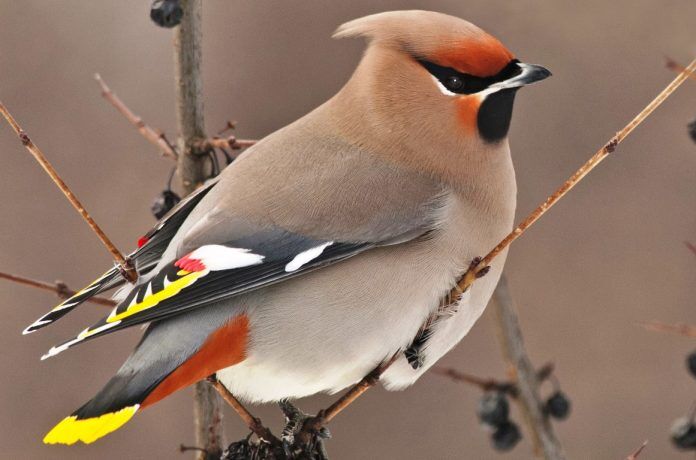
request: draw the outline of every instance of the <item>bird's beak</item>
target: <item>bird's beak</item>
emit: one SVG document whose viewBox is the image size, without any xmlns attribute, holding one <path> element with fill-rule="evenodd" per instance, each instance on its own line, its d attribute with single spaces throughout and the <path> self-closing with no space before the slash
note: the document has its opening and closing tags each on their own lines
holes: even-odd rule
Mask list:
<svg viewBox="0 0 696 460">
<path fill-rule="evenodd" d="M 550 71 L 543 67 L 538 65 L 522 63 L 516 63 L 520 70 L 516 75 L 508 79 L 490 86 L 489 89 L 499 90 L 504 89 L 518 88 L 544 79 L 552 75 Z"/>
</svg>

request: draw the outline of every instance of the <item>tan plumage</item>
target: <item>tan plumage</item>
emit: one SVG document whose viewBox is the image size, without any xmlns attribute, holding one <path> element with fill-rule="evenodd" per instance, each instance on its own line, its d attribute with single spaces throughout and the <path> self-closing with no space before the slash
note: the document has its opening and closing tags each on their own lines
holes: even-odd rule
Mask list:
<svg viewBox="0 0 696 460">
<path fill-rule="evenodd" d="M 176 389 L 200 377 L 190 363 L 199 361 L 201 348 L 218 362 L 235 363 L 217 373 L 223 384 L 242 400 L 265 401 L 300 397 L 323 391 L 335 392 L 359 380 L 382 360 L 407 347 L 474 256 L 484 254 L 511 229 L 515 208 L 515 178 L 506 135 L 514 93 L 519 86 L 544 78 L 549 73 L 538 67 L 519 64 L 501 43 L 465 20 L 426 11 L 403 11 L 378 14 L 346 23 L 337 30 L 335 37 L 365 36 L 370 44 L 352 77 L 338 94 L 311 113 L 262 140 L 233 163 L 185 219 L 152 272 L 129 291 L 115 316 L 124 323 L 99 323 L 85 335 L 90 337 L 156 318 L 143 341 L 116 376 L 98 396 L 76 413 L 78 420 L 141 404 L 155 387 Z M 503 269 L 504 254 L 496 259 L 489 274 L 467 293 L 454 316 L 437 324 L 422 351 L 423 365 L 415 367 L 402 355 L 382 378 L 389 389 L 408 386 L 465 335 L 482 312 Z M 245 345 L 230 352 L 220 340 L 211 345 L 211 338 L 231 321 L 244 326 Z M 195 275 L 196 279 L 172 294 L 165 286 L 175 278 Z M 244 279 L 261 280 L 254 290 L 230 291 Z M 163 279 L 165 285 L 157 305 L 144 304 Z M 341 259 L 322 259 L 341 246 Z M 241 268 L 235 254 L 253 261 Z M 205 297 L 217 291 L 231 293 L 217 298 Z M 220 257 L 214 248 L 231 246 Z M 270 270 L 254 277 L 253 270 Z"/>
</svg>

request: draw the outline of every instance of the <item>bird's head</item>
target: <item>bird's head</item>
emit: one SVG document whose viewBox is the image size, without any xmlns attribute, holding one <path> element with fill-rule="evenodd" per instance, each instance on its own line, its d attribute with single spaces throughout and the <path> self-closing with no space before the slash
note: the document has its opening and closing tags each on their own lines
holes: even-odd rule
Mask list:
<svg viewBox="0 0 696 460">
<path fill-rule="evenodd" d="M 497 39 L 465 20 L 439 13 L 424 11 L 396 11 L 376 14 L 351 21 L 339 27 L 334 36 L 338 38 L 360 36 L 368 38 L 369 46 L 355 74 L 347 88 L 353 102 L 365 105 L 361 115 L 371 125 L 402 136 L 423 135 L 428 132 L 462 142 L 469 146 L 491 146 L 507 138 L 515 93 L 520 87 L 547 78 L 551 72 L 540 66 L 522 63 Z"/>
</svg>

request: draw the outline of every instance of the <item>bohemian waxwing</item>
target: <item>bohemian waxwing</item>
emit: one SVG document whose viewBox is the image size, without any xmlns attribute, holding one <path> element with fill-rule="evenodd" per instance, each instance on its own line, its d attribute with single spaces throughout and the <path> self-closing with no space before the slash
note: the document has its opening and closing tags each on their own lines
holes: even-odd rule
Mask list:
<svg viewBox="0 0 696 460">
<path fill-rule="evenodd" d="M 518 88 L 551 75 L 542 67 L 520 63 L 497 39 L 464 20 L 434 12 L 400 11 L 372 15 L 343 24 L 334 37 L 366 37 L 369 45 L 352 77 L 334 97 L 307 115 L 258 142 L 222 172 L 218 178 L 181 202 L 141 240 L 131 257 L 141 277 L 135 285 L 128 285 L 115 267 L 28 327 L 27 334 L 54 322 L 93 295 L 123 284 L 117 295 L 118 304 L 108 316 L 61 345 L 51 348 L 43 358 L 51 357 L 79 343 L 138 324 L 150 323 L 140 343 L 118 372 L 94 398 L 55 426 L 45 437 L 45 443 L 89 443 L 120 427 L 138 411 L 213 373 L 242 401 L 261 402 L 303 397 L 320 392 L 336 392 L 360 380 L 386 358 L 407 350 L 421 327 L 474 257 L 485 253 L 512 229 L 517 189 L 507 138 L 514 98 Z M 389 390 L 409 386 L 467 333 L 484 309 L 501 274 L 505 253 L 493 262 L 490 272 L 466 293 L 453 316 L 434 325 L 413 361 L 403 352 L 380 379 Z"/>
</svg>

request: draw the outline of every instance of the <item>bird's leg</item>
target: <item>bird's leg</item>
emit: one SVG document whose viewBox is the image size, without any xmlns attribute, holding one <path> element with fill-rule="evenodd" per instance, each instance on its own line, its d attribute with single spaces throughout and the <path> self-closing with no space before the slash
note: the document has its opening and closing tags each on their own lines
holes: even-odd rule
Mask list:
<svg viewBox="0 0 696 460">
<path fill-rule="evenodd" d="M 380 364 L 326 409 L 320 410 L 316 416 L 308 417 L 286 401 L 281 401 L 281 407 L 290 424 L 290 419 L 301 420 L 301 424 L 295 423 L 291 428 L 293 432 L 292 444 L 295 451 L 291 451 L 292 458 L 316 460 L 328 460 L 324 444 L 325 439 L 330 438 L 330 433 L 326 427 L 328 423 L 369 389 L 377 384 L 382 375 L 396 360 L 401 352 L 397 352 L 390 358 Z"/>
</svg>

